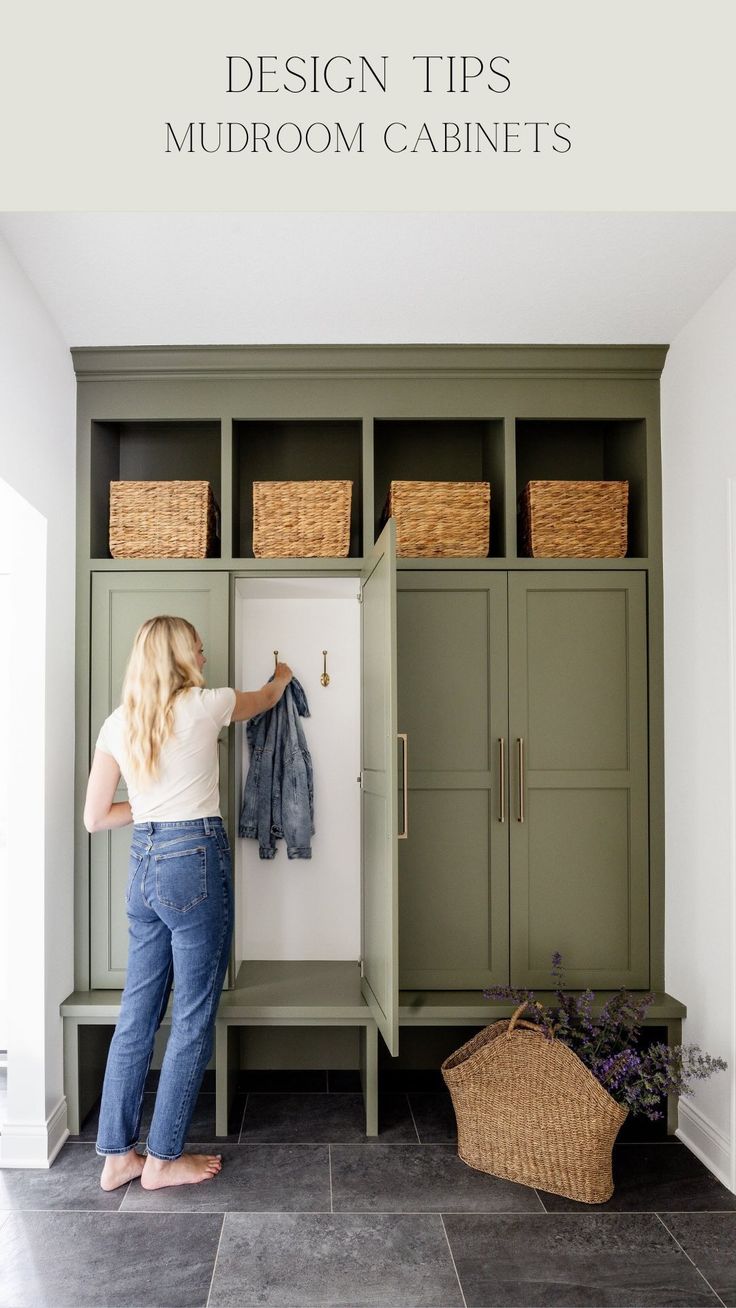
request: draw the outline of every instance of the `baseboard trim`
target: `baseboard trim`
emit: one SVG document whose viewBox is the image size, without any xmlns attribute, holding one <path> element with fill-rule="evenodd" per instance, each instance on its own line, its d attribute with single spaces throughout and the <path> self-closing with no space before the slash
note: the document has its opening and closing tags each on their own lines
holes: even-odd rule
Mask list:
<svg viewBox="0 0 736 1308">
<path fill-rule="evenodd" d="M 0 1136 L 0 1168 L 49 1168 L 70 1134 L 67 1123 L 67 1100 L 63 1095 L 52 1112 L 43 1123 L 4 1122 Z"/>
<path fill-rule="evenodd" d="M 676 1135 L 730 1191 L 736 1193 L 734 1182 L 734 1162 L 730 1143 L 727 1137 L 717 1128 L 691 1103 L 686 1102 L 681 1097 L 678 1107 L 678 1127 Z"/>
</svg>

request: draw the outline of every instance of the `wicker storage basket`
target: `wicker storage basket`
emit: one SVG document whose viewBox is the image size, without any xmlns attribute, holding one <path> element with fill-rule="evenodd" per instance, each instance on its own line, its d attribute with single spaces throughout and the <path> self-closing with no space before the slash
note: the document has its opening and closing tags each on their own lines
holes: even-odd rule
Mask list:
<svg viewBox="0 0 736 1308">
<path fill-rule="evenodd" d="M 489 552 L 490 508 L 490 486 L 489 482 L 451 481 L 391 481 L 383 519 L 393 516 L 396 521 L 396 552 L 398 557 L 487 557 Z"/>
<path fill-rule="evenodd" d="M 206 481 L 167 480 L 163 481 L 110 481 L 109 544 L 111 555 L 116 558 L 205 558 L 215 554 L 218 535 L 218 512 L 210 484 Z"/>
<path fill-rule="evenodd" d="M 612 1145 L 628 1111 L 616 1103 L 572 1050 L 556 1039 L 551 1039 L 533 1024 L 519 1021 L 523 1003 L 509 1020 L 498 1021 L 485 1028 L 445 1060 L 441 1070 L 451 1095 L 457 1121 L 459 1157 L 473 1168 L 585 1203 L 603 1203 L 613 1194 Z"/>
<path fill-rule="evenodd" d="M 299 481 L 254 481 L 253 486 L 253 552 L 256 557 L 343 557 L 349 554 L 352 480 L 303 480 Z"/>
<path fill-rule="evenodd" d="M 627 517 L 629 485 L 627 481 L 574 481 L 532 480 L 525 487 L 519 498 L 522 552 L 535 557 L 624 557 L 627 550 Z"/>
</svg>

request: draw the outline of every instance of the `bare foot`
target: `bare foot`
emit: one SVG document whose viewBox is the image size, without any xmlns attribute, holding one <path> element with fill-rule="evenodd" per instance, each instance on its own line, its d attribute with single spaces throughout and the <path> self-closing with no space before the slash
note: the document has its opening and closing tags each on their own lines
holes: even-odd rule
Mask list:
<svg viewBox="0 0 736 1308">
<path fill-rule="evenodd" d="M 152 1190 L 168 1186 L 201 1182 L 213 1178 L 221 1168 L 221 1155 L 209 1155 L 186 1153 L 173 1160 L 165 1160 L 156 1158 L 150 1154 L 146 1156 L 145 1165 L 141 1174 L 141 1185 L 144 1189 Z"/>
<path fill-rule="evenodd" d="M 106 1191 L 110 1191 L 120 1187 L 136 1177 L 141 1175 L 146 1161 L 145 1157 L 139 1153 L 134 1148 L 124 1154 L 107 1155 L 100 1181 L 101 1188 Z"/>
</svg>

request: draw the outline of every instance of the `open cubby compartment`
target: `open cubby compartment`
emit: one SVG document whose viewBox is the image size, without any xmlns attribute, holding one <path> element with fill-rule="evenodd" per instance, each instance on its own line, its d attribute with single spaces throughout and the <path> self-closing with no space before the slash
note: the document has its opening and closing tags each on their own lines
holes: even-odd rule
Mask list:
<svg viewBox="0 0 736 1308">
<path fill-rule="evenodd" d="M 504 480 L 504 419 L 467 418 L 413 419 L 377 419 L 374 423 L 374 537 L 380 533 L 385 505 L 391 480 L 462 481 L 486 481 L 490 483 L 490 557 L 503 557 L 505 532 Z"/>
<path fill-rule="evenodd" d="M 211 484 L 218 511 L 221 505 L 221 430 L 219 421 L 93 421 L 91 429 L 90 474 L 90 556 L 94 558 L 110 558 L 109 541 L 109 482 L 119 480 L 163 481 L 174 480 L 204 480 Z M 217 541 L 217 556 L 221 547 Z"/>
<path fill-rule="evenodd" d="M 518 498 L 529 480 L 626 480 L 629 484 L 628 509 L 628 540 L 627 557 L 646 557 L 648 552 L 647 481 L 647 453 L 646 424 L 643 419 L 517 419 L 515 424 L 517 517 L 517 550 L 521 553 L 520 521 L 518 510 Z"/>
<path fill-rule="evenodd" d="M 279 480 L 351 480 L 352 486 L 349 557 L 362 557 L 362 504 L 363 496 L 362 419 L 332 419 L 233 420 L 233 550 L 236 557 L 253 558 L 253 482 Z"/>
</svg>

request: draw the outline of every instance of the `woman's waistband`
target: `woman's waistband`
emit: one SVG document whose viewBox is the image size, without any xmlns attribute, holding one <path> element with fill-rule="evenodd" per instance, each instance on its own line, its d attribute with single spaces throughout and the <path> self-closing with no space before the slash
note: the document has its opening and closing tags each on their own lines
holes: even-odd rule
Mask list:
<svg viewBox="0 0 736 1308">
<path fill-rule="evenodd" d="M 224 820 L 220 815 L 195 819 L 181 820 L 144 821 L 133 824 L 133 832 L 152 834 L 158 831 L 170 831 L 174 829 L 183 829 L 193 831 L 202 831 L 208 834 L 213 831 L 224 828 Z"/>
</svg>

